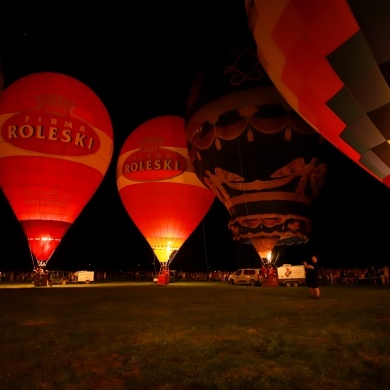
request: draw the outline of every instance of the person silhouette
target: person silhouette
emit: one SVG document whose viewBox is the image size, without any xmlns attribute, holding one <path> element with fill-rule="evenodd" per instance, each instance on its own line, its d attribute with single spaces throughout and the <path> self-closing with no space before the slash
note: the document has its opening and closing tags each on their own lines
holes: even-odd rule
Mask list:
<svg viewBox="0 0 390 390">
<path fill-rule="evenodd" d="M 306 271 L 306 283 L 309 289 L 310 293 L 310 297 L 313 299 L 319 299 L 320 297 L 320 291 L 318 283 L 319 265 L 317 256 L 313 255 L 311 258 L 311 262 L 309 263 L 308 264 L 305 260 L 303 263 L 305 267 Z"/>
</svg>

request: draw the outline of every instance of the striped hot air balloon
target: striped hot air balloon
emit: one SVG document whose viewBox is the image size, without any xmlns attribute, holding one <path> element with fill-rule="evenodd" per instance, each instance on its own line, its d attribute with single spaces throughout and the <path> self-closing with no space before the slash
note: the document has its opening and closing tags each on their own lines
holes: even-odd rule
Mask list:
<svg viewBox="0 0 390 390">
<path fill-rule="evenodd" d="M 210 58 L 195 80 L 188 98 L 186 121 L 186 135 L 190 158 L 199 179 L 213 191 L 229 212 L 230 218 L 228 225 L 234 240 L 243 242 L 250 241 L 262 259 L 268 260 L 275 247 L 303 244 L 309 240 L 312 229 L 311 213 L 313 200 L 318 196 L 326 177 L 327 167 L 321 158 L 323 138 L 291 109 L 265 73 L 249 43 L 247 46 L 233 47 Z"/>
</svg>

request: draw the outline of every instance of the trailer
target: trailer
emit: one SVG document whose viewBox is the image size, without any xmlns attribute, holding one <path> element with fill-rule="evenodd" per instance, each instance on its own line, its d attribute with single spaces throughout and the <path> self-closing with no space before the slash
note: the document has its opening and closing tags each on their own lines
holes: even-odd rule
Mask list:
<svg viewBox="0 0 390 390">
<path fill-rule="evenodd" d="M 94 281 L 94 271 L 75 271 L 73 277 L 73 282 L 78 283 L 84 283 L 89 284 L 89 283 Z"/>
<path fill-rule="evenodd" d="M 306 284 L 306 276 L 305 269 L 304 265 L 298 265 L 284 264 L 277 268 L 279 284 L 280 285 L 288 287 L 297 287 Z"/>
</svg>

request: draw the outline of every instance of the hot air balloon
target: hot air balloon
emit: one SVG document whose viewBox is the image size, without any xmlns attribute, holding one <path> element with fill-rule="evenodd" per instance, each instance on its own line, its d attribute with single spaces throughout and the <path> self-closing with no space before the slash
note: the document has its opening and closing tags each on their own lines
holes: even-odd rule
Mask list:
<svg viewBox="0 0 390 390">
<path fill-rule="evenodd" d="M 249 25 L 257 45 L 258 58 L 276 87 L 296 112 L 338 149 L 368 172 L 390 188 L 390 147 L 389 143 L 390 101 L 390 66 L 390 48 L 388 41 L 390 34 L 390 3 L 381 0 L 365 1 L 332 0 L 310 1 L 278 0 L 272 2 L 267 0 L 246 0 L 246 7 Z"/>
<path fill-rule="evenodd" d="M 157 281 L 161 284 L 167 284 L 169 280 L 168 272 L 170 263 L 183 244 L 197 227 L 209 210 L 215 198 L 214 194 L 202 184 L 196 176 L 188 159 L 184 129 L 184 118 L 168 115 L 154 118 L 142 124 L 131 133 L 125 142 L 120 152 L 117 165 L 117 185 L 120 197 L 127 212 L 149 244 L 160 264 L 160 274 Z"/>
<path fill-rule="evenodd" d="M 58 73 L 43 72 L 25 76 L 4 89 L 0 101 L 0 186 L 25 233 L 36 266 L 45 267 L 50 258 L 60 243 L 62 238 L 98 188 L 107 170 L 112 157 L 113 143 L 113 132 L 109 114 L 101 101 L 91 89 L 74 78 Z"/>
<path fill-rule="evenodd" d="M 275 246 L 292 245 L 307 243 L 312 229 L 311 206 L 325 180 L 327 166 L 321 159 L 322 137 L 293 111 L 272 84 L 259 63 L 255 52 L 249 45 L 219 53 L 212 59 L 208 58 L 208 65 L 195 80 L 188 99 L 185 131 L 190 158 L 199 179 L 213 191 L 229 212 L 229 228 L 235 241 L 251 242 L 264 262 L 268 262 Z"/>
</svg>

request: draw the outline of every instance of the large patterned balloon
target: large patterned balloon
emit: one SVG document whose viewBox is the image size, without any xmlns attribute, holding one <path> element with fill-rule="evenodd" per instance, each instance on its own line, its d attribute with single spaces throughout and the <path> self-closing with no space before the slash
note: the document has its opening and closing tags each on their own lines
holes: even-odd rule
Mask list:
<svg viewBox="0 0 390 390">
<path fill-rule="evenodd" d="M 384 184 L 390 188 L 390 47 L 389 43 L 390 31 L 390 2 L 381 0 L 362 1 L 358 0 L 322 0 L 308 1 L 286 0 L 246 0 L 246 5 L 249 24 L 256 42 L 258 57 L 272 81 L 291 106 L 310 124 L 337 148 Z"/>
<path fill-rule="evenodd" d="M 317 153 L 321 150 L 322 137 L 292 110 L 272 84 L 260 65 L 255 52 L 245 48 L 220 53 L 216 58 L 210 58 L 207 67 L 194 82 L 188 101 L 188 109 L 186 121 L 186 139 L 191 161 L 200 180 L 213 191 L 225 206 L 230 215 L 229 228 L 235 240 L 251 241 L 261 257 L 266 259 L 275 246 L 307 243 L 312 229 L 311 216 L 311 206 L 324 181 L 327 169 Z"/>
<path fill-rule="evenodd" d="M 111 161 L 113 148 L 113 133 L 109 114 L 101 101 L 91 89 L 74 78 L 61 74 L 44 72 L 30 75 L 19 79 L 4 90 L 0 100 L 0 185 L 24 231 L 31 251 L 40 266 L 45 266 L 67 231 L 100 185 Z"/>
</svg>

